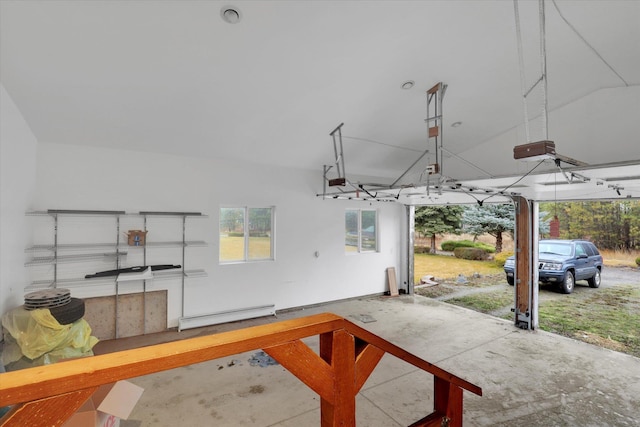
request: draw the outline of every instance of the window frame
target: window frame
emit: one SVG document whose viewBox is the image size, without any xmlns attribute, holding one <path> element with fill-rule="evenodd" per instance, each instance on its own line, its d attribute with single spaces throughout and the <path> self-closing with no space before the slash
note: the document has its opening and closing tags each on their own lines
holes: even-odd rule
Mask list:
<svg viewBox="0 0 640 427">
<path fill-rule="evenodd" d="M 219 236 L 218 240 L 219 244 L 218 253 L 218 261 L 220 265 L 252 263 L 270 261 L 275 261 L 275 240 L 276 210 L 275 206 L 252 206 L 246 205 L 242 206 L 236 205 L 227 205 L 219 207 L 218 232 Z M 222 218 L 222 213 L 223 209 L 238 209 L 243 211 L 243 259 L 221 260 L 222 248 L 221 238 L 222 234 L 220 233 Z M 253 209 L 268 209 L 271 215 L 270 222 L 270 256 L 263 258 L 250 258 L 250 242 L 251 238 L 250 219 L 250 211 Z"/>
<path fill-rule="evenodd" d="M 345 230 L 344 234 L 345 242 L 345 253 L 349 255 L 351 254 L 374 253 L 379 253 L 379 217 L 377 209 L 359 209 L 347 208 L 345 211 Z M 362 218 L 363 212 L 373 212 L 375 215 L 374 228 L 375 247 L 372 249 L 363 249 L 363 235 Z M 357 246 L 355 251 L 346 251 L 347 226 L 346 224 L 348 212 L 357 212 Z"/>
</svg>

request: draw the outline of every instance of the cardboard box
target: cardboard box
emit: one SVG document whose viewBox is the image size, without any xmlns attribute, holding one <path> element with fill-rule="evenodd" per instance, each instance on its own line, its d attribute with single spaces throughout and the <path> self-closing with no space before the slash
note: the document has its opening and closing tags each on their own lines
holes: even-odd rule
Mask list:
<svg viewBox="0 0 640 427">
<path fill-rule="evenodd" d="M 145 244 L 146 236 L 148 232 L 147 231 L 137 230 L 129 230 L 127 234 L 128 238 L 128 245 L 131 246 L 144 246 Z"/>
<path fill-rule="evenodd" d="M 99 387 L 98 389 L 72 417 L 63 424 L 63 427 L 119 427 L 120 423 L 120 419 L 127 419 L 143 393 L 144 389 L 136 385 L 126 381 L 120 381 Z"/>
</svg>

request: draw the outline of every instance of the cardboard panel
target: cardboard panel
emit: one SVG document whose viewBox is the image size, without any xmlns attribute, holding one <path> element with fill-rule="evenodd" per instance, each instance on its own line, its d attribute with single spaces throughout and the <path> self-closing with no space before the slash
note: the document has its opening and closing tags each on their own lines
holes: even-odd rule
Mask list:
<svg viewBox="0 0 640 427">
<path fill-rule="evenodd" d="M 136 385 L 126 381 L 118 381 L 118 382 L 102 386 L 97 389 L 88 400 L 74 415 L 63 424 L 63 427 L 118 427 L 120 424 L 120 419 L 127 419 L 143 393 L 144 389 Z"/>
<path fill-rule="evenodd" d="M 98 406 L 98 410 L 115 416 L 121 419 L 127 419 L 143 393 L 144 389 L 132 383 L 125 381 L 119 381 L 109 386 L 107 394 L 102 399 Z"/>
</svg>

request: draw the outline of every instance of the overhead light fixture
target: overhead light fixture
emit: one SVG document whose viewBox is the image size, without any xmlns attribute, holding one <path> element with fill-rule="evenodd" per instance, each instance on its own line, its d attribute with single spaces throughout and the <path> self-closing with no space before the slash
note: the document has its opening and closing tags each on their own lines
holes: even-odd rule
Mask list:
<svg viewBox="0 0 640 427">
<path fill-rule="evenodd" d="M 461 126 L 459 125 L 462 125 L 462 122 L 461 121 L 457 121 L 453 123 L 452 122 L 451 127 L 455 127 L 454 128 Z"/>
<path fill-rule="evenodd" d="M 401 87 L 403 90 L 407 90 L 413 88 L 415 84 L 415 82 L 411 80 L 410 80 L 403 83 L 402 83 Z"/>
<path fill-rule="evenodd" d="M 534 142 L 514 147 L 514 159 L 517 159 L 527 161 L 536 161 L 548 159 L 556 159 L 555 144 L 553 141 L 544 140 L 542 141 Z"/>
<path fill-rule="evenodd" d="M 221 18 L 226 22 L 230 24 L 235 24 L 239 23 L 242 18 L 242 14 L 238 8 L 231 6 L 223 6 L 220 11 Z"/>
</svg>

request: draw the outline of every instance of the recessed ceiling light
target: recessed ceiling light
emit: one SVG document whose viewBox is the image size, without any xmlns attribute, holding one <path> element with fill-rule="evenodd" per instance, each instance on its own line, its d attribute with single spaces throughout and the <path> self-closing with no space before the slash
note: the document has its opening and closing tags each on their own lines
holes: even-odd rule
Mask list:
<svg viewBox="0 0 640 427">
<path fill-rule="evenodd" d="M 410 80 L 403 83 L 402 82 L 401 88 L 405 90 L 411 89 L 415 84 L 415 82 Z"/>
<path fill-rule="evenodd" d="M 226 22 L 231 24 L 235 24 L 239 23 L 242 18 L 242 14 L 238 8 L 231 6 L 223 6 L 220 11 L 221 18 Z"/>
<path fill-rule="evenodd" d="M 462 125 L 462 122 L 461 121 L 457 121 L 451 124 L 452 127 L 460 127 L 458 126 Z"/>
</svg>

